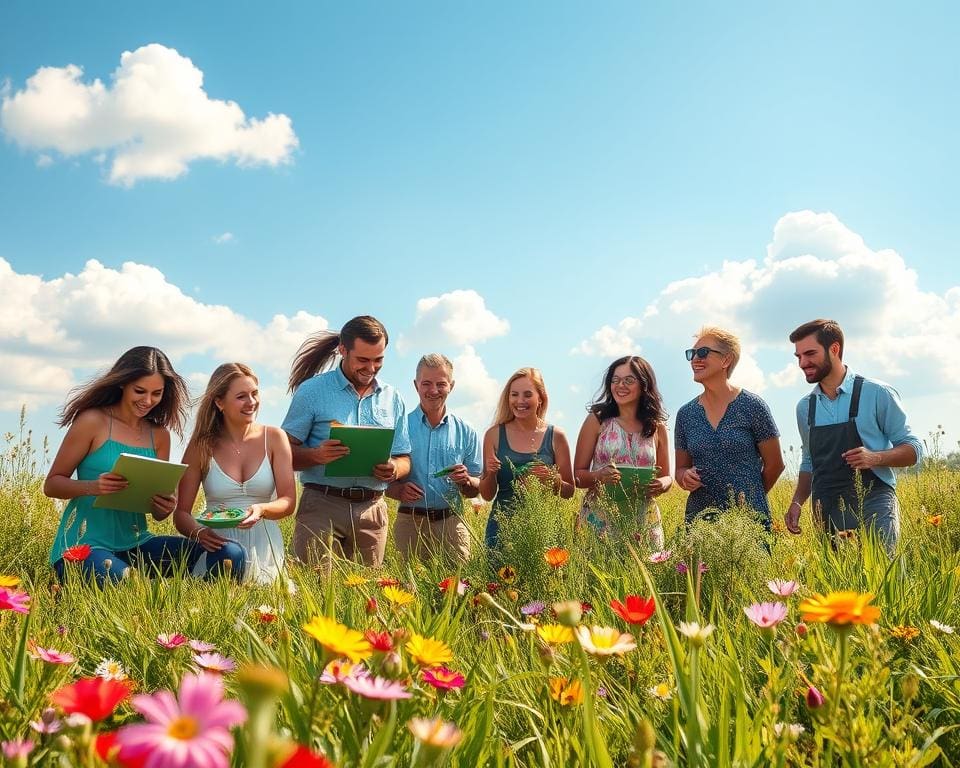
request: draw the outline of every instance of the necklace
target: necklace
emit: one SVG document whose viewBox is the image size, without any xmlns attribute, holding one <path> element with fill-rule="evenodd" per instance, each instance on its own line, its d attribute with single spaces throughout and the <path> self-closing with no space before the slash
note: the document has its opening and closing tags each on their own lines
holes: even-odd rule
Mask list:
<svg viewBox="0 0 960 768">
<path fill-rule="evenodd" d="M 241 455 L 241 450 L 244 440 L 246 436 L 247 431 L 245 428 L 244 434 L 241 438 L 239 445 L 237 442 L 228 431 L 226 433 L 228 436 L 232 445 L 236 455 L 239 456 Z"/>
</svg>

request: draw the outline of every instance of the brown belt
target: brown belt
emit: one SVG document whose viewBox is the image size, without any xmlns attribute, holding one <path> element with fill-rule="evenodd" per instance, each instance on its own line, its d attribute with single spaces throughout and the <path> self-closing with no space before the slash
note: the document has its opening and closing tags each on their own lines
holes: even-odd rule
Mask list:
<svg viewBox="0 0 960 768">
<path fill-rule="evenodd" d="M 399 513 L 408 514 L 427 517 L 431 521 L 439 521 L 455 515 L 455 511 L 449 508 L 422 508 L 407 506 L 401 506 L 397 508 Z"/>
<path fill-rule="evenodd" d="M 359 502 L 364 502 L 376 500 L 383 496 L 383 491 L 379 491 L 357 486 L 344 488 L 316 483 L 310 482 L 304 482 L 303 487 L 322 493 L 327 496 L 331 496 Z"/>
</svg>

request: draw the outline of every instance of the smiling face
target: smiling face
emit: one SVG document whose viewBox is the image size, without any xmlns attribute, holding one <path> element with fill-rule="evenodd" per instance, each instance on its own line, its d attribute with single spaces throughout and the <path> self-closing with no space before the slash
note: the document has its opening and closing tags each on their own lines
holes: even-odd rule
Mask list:
<svg viewBox="0 0 960 768">
<path fill-rule="evenodd" d="M 539 416 L 543 400 L 530 378 L 522 376 L 510 383 L 508 398 L 509 407 L 514 418 L 521 419 Z"/>
<path fill-rule="evenodd" d="M 236 424 L 249 424 L 255 421 L 259 407 L 260 399 L 258 383 L 255 378 L 245 375 L 238 375 L 233 378 L 224 396 L 215 400 L 215 404 L 221 411 L 225 422 Z"/>
<path fill-rule="evenodd" d="M 835 363 L 839 363 L 839 344 L 835 342 L 826 350 L 818 341 L 814 333 L 795 342 L 795 355 L 799 365 L 808 383 L 819 383 L 833 371 Z"/>
<path fill-rule="evenodd" d="M 348 350 L 342 343 L 338 349 L 342 357 L 341 369 L 347 379 L 353 384 L 355 389 L 360 393 L 372 386 L 375 376 L 383 366 L 386 340 L 382 339 L 375 343 L 367 342 L 361 339 L 356 339 Z"/>
<path fill-rule="evenodd" d="M 122 388 L 121 408 L 128 411 L 137 417 L 142 418 L 148 415 L 150 411 L 160 403 L 164 393 L 165 381 L 162 375 L 158 373 L 141 377 L 125 384 Z"/>
<path fill-rule="evenodd" d="M 690 362 L 694 381 L 700 383 L 719 375 L 727 379 L 726 370 L 728 366 L 727 356 L 715 351 L 711 351 L 703 358 L 695 355 Z M 704 347 L 713 350 L 719 350 L 719 341 L 713 336 L 706 335 L 698 338 L 693 346 L 694 350 Z"/>
<path fill-rule="evenodd" d="M 615 368 L 610 380 L 610 391 L 613 398 L 621 410 L 637 403 L 641 393 L 642 386 L 638 377 L 632 366 L 628 363 L 623 363 Z"/>
<path fill-rule="evenodd" d="M 421 408 L 426 412 L 434 412 L 443 409 L 447 398 L 455 386 L 450 373 L 443 367 L 432 367 L 422 364 L 417 373 L 417 377 L 414 381 L 415 388 L 419 396 Z"/>
</svg>

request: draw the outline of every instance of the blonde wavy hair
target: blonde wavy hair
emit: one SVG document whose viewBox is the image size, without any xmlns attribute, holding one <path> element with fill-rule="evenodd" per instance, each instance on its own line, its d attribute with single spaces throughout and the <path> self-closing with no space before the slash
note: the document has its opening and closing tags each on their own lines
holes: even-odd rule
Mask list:
<svg viewBox="0 0 960 768">
<path fill-rule="evenodd" d="M 540 404 L 537 410 L 537 417 L 541 420 L 545 418 L 549 400 L 544 381 L 540 372 L 537 368 L 525 367 L 516 371 L 508 380 L 499 398 L 493 425 L 504 424 L 515 419 L 509 404 L 510 389 L 513 382 L 523 377 L 527 377 L 533 384 L 540 398 Z"/>
<path fill-rule="evenodd" d="M 199 457 L 201 478 L 207 474 L 215 446 L 224 433 L 224 416 L 215 402 L 225 397 L 234 379 L 241 376 L 248 376 L 259 384 L 258 378 L 249 366 L 238 362 L 223 364 L 217 367 L 212 374 L 205 391 L 198 401 L 194 430 L 190 440 L 196 447 Z"/>
</svg>

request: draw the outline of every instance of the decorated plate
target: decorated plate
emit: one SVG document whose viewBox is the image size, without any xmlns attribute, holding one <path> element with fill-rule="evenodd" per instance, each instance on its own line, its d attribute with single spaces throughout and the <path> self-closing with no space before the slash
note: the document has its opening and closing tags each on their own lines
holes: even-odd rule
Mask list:
<svg viewBox="0 0 960 768">
<path fill-rule="evenodd" d="M 203 512 L 197 517 L 197 521 L 204 526 L 212 528 L 229 528 L 236 527 L 243 519 L 246 515 L 246 511 L 239 508 L 230 508 L 228 509 L 209 509 Z"/>
</svg>

